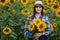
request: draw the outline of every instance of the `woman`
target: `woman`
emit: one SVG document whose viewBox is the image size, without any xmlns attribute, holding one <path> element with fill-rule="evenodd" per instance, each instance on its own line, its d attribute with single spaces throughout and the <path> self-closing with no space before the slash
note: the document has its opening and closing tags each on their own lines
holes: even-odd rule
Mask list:
<svg viewBox="0 0 60 40">
<path fill-rule="evenodd" d="M 43 33 L 35 33 L 35 35 L 34 35 L 36 39 L 41 40 L 48 40 L 48 36 L 50 33 L 50 23 L 47 16 L 45 16 L 43 12 L 44 8 L 41 1 L 36 1 L 34 7 L 33 12 L 28 18 L 26 22 L 26 25 L 24 29 L 25 33 L 23 34 L 27 35 L 29 40 L 33 40 L 32 36 L 32 32 L 31 34 L 27 29 L 28 25 L 27 27 L 29 21 L 34 21 L 35 18 L 41 18 L 42 20 L 43 21 L 47 23 L 47 26 L 44 32 L 43 30 Z"/>
</svg>

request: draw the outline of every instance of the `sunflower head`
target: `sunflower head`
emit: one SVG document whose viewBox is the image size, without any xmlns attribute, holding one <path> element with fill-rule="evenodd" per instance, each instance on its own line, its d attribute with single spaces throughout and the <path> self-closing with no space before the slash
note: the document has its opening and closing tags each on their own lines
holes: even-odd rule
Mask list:
<svg viewBox="0 0 60 40">
<path fill-rule="evenodd" d="M 54 4 L 59 4 L 59 2 L 58 1 L 54 1 L 53 5 Z"/>
<path fill-rule="evenodd" d="M 54 23 L 53 26 L 55 29 L 57 27 L 57 23 Z"/>
<path fill-rule="evenodd" d="M 60 10 L 56 11 L 56 15 L 59 19 L 60 17 Z"/>
<path fill-rule="evenodd" d="M 43 4 L 47 4 L 48 1 L 46 0 L 42 0 Z"/>
<path fill-rule="evenodd" d="M 46 13 L 46 10 L 44 8 L 43 12 Z"/>
<path fill-rule="evenodd" d="M 28 29 L 31 33 L 34 29 L 34 24 L 30 21 L 28 27 Z"/>
<path fill-rule="evenodd" d="M 59 4 L 56 4 L 52 5 L 52 10 L 58 10 L 59 6 Z"/>
<path fill-rule="evenodd" d="M 30 13 L 30 11 L 26 9 L 22 9 L 21 11 L 24 16 L 28 16 Z"/>
<path fill-rule="evenodd" d="M 4 27 L 2 31 L 3 33 L 3 34 L 7 35 L 11 33 L 11 28 L 7 27 L 5 27 L 5 29 Z"/>
<path fill-rule="evenodd" d="M 29 8 L 33 9 L 34 5 L 30 5 Z"/>
<path fill-rule="evenodd" d="M 34 4 L 36 0 L 33 0 L 32 3 L 33 4 Z"/>
<path fill-rule="evenodd" d="M 15 14 L 16 14 L 16 10 L 12 10 L 12 13 Z"/>
<path fill-rule="evenodd" d="M 9 0 L 9 4 L 15 3 L 17 1 L 15 0 Z"/>
<path fill-rule="evenodd" d="M 8 0 L 0 0 L 0 5 L 4 6 L 5 5 L 8 3 Z"/>
<path fill-rule="evenodd" d="M 39 32 L 40 32 L 44 31 L 46 27 L 46 23 L 44 22 L 42 22 L 38 24 L 37 28 Z"/>
<path fill-rule="evenodd" d="M 52 4 L 53 0 L 48 0 L 47 4 L 49 5 Z"/>
<path fill-rule="evenodd" d="M 36 18 L 34 21 L 34 24 L 37 26 L 40 22 L 41 24 L 41 19 L 40 18 Z"/>
<path fill-rule="evenodd" d="M 29 2 L 29 0 L 20 0 L 19 2 L 24 5 L 28 4 Z"/>
</svg>

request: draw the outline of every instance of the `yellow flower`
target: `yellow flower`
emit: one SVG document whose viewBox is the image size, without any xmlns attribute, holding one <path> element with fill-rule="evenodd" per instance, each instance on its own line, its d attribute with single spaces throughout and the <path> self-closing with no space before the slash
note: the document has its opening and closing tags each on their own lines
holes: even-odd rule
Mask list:
<svg viewBox="0 0 60 40">
<path fill-rule="evenodd" d="M 48 0 L 47 4 L 49 5 L 53 3 L 53 0 Z"/>
<path fill-rule="evenodd" d="M 33 9 L 34 5 L 30 5 L 29 8 Z"/>
<path fill-rule="evenodd" d="M 46 27 L 46 23 L 44 22 L 42 22 L 38 24 L 37 28 L 39 32 L 40 32 L 44 31 Z"/>
<path fill-rule="evenodd" d="M 48 0 L 42 0 L 43 5 L 44 4 L 47 4 Z"/>
<path fill-rule="evenodd" d="M 29 2 L 29 0 L 20 0 L 19 2 L 23 4 L 24 5 L 28 4 Z"/>
<path fill-rule="evenodd" d="M 11 28 L 7 27 L 6 27 L 2 30 L 3 34 L 7 35 L 11 33 Z"/>
<path fill-rule="evenodd" d="M 58 10 L 59 6 L 59 4 L 53 4 L 51 8 L 51 9 L 55 11 Z"/>
<path fill-rule="evenodd" d="M 50 25 L 50 30 L 53 31 L 54 31 L 53 25 L 51 23 Z"/>
<path fill-rule="evenodd" d="M 44 8 L 43 12 L 46 13 L 46 10 Z"/>
<path fill-rule="evenodd" d="M 44 9 L 47 10 L 47 9 L 51 10 L 51 7 L 49 6 L 45 6 Z"/>
<path fill-rule="evenodd" d="M 11 9 L 9 8 L 6 10 L 11 11 Z"/>
<path fill-rule="evenodd" d="M 57 10 L 56 13 L 56 15 L 59 19 L 60 17 L 60 10 Z"/>
<path fill-rule="evenodd" d="M 12 10 L 12 13 L 15 14 L 16 14 L 16 10 Z"/>
<path fill-rule="evenodd" d="M 57 23 L 54 23 L 53 26 L 54 27 L 56 28 L 57 27 Z"/>
<path fill-rule="evenodd" d="M 32 3 L 33 4 L 34 4 L 36 0 L 33 0 Z"/>
<path fill-rule="evenodd" d="M 22 9 L 21 11 L 24 16 L 28 16 L 30 13 L 30 11 L 26 9 Z"/>
<path fill-rule="evenodd" d="M 0 0 L 0 5 L 4 6 L 5 5 L 8 3 L 8 0 Z"/>
<path fill-rule="evenodd" d="M 34 24 L 30 21 L 28 26 L 28 30 L 32 32 L 34 29 Z"/>
<path fill-rule="evenodd" d="M 34 24 L 37 26 L 40 22 L 41 24 L 41 19 L 40 18 L 36 18 L 34 21 Z"/>
<path fill-rule="evenodd" d="M 15 3 L 17 1 L 15 0 L 9 0 L 9 4 Z"/>
<path fill-rule="evenodd" d="M 60 8 L 60 1 L 59 3 L 59 10 Z"/>
<path fill-rule="evenodd" d="M 58 1 L 54 1 L 53 4 L 59 4 L 59 2 Z"/>
<path fill-rule="evenodd" d="M 60 1 L 59 3 L 59 9 L 60 7 Z"/>
</svg>

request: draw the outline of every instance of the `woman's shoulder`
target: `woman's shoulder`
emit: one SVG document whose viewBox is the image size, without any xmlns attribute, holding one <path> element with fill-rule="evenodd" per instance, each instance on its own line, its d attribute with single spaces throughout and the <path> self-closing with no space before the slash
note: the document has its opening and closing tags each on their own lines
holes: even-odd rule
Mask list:
<svg viewBox="0 0 60 40">
<path fill-rule="evenodd" d="M 48 20 L 48 16 L 46 16 L 44 15 L 42 19 Z"/>
</svg>

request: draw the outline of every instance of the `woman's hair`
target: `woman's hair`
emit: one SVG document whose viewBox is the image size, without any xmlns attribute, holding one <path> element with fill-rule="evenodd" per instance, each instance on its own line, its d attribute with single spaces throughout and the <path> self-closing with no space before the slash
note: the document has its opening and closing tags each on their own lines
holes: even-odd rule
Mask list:
<svg viewBox="0 0 60 40">
<path fill-rule="evenodd" d="M 39 6 L 43 8 L 42 9 L 41 14 L 43 18 L 44 13 L 43 12 L 44 7 L 42 5 L 38 4 L 36 4 L 33 9 L 32 13 L 31 14 L 28 18 L 31 19 L 33 19 L 36 13 L 35 7 L 36 9 L 37 5 L 39 8 Z"/>
</svg>

